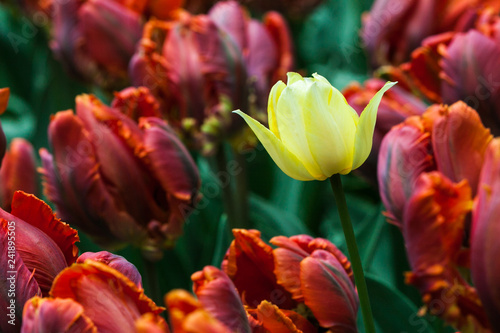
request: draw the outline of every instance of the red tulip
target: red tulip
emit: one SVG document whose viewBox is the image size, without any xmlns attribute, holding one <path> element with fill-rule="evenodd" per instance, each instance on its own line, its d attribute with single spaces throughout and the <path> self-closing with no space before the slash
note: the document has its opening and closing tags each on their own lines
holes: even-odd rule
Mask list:
<svg viewBox="0 0 500 333">
<path fill-rule="evenodd" d="M 500 205 L 499 201 L 500 159 L 500 139 L 496 138 L 489 144 L 479 182 L 477 198 L 473 213 L 473 217 L 471 237 L 471 263 L 472 279 L 485 309 L 494 332 L 500 331 L 500 289 L 498 284 L 500 268 L 500 249 L 499 244 L 496 238 L 499 232 L 499 228 L 498 217 Z"/>
<path fill-rule="evenodd" d="M 105 106 L 92 96 L 82 95 L 76 99 L 77 108 L 76 115 L 69 111 L 60 112 L 55 115 L 49 127 L 49 140 L 53 149 L 53 156 L 45 149 L 41 150 L 45 193 L 56 206 L 59 214 L 89 234 L 101 245 L 109 247 L 130 243 L 140 247 L 146 253 L 154 259 L 161 255 L 161 249 L 172 246 L 174 240 L 182 233 L 182 225 L 198 198 L 199 178 L 196 166 L 188 152 L 166 123 L 157 118 L 141 118 L 138 124 L 115 109 Z"/>
<path fill-rule="evenodd" d="M 371 57 L 372 67 L 389 64 L 398 65 L 408 60 L 411 52 L 418 47 L 426 37 L 449 31 L 465 31 L 471 28 L 477 18 L 477 10 L 486 6 L 492 6 L 496 12 L 500 7 L 498 2 L 486 0 L 475 0 L 471 1 L 457 0 L 450 0 L 442 1 L 430 0 L 420 1 L 414 0 L 403 2 L 387 0 L 377 0 L 373 5 L 370 13 L 363 17 L 362 38 Z"/>
<path fill-rule="evenodd" d="M 230 247 L 222 265 L 224 270 L 232 280 L 247 307 L 251 326 L 254 332 L 281 332 L 294 331 L 315 332 L 314 324 L 292 310 L 305 304 L 321 327 L 348 332 L 357 332 L 356 321 L 358 301 L 349 261 L 335 246 L 326 240 L 305 235 L 300 235 L 289 238 L 281 236 L 272 239 L 271 243 L 279 248 L 274 250 L 260 239 L 260 233 L 254 230 L 233 229 L 235 239 Z"/>
<path fill-rule="evenodd" d="M 89 329 L 93 327 L 100 332 L 137 332 L 137 328 L 143 328 L 151 325 L 160 332 L 169 332 L 165 322 L 159 315 L 164 309 L 155 305 L 134 283 L 118 271 L 102 263 L 92 260 L 87 260 L 83 263 L 75 264 L 62 271 L 55 280 L 50 291 L 51 298 L 43 300 L 34 298 L 26 304 L 23 316 L 23 332 L 38 332 L 36 327 L 49 328 L 45 332 L 54 327 L 65 328 L 64 332 L 72 332 L 67 325 L 71 318 Z M 68 307 L 68 312 L 62 312 L 60 308 L 63 304 Z"/>
<path fill-rule="evenodd" d="M 14 138 L 11 143 L 9 149 L 4 158 L 0 170 L 0 186 L 2 202 L 2 208 L 5 210 L 10 211 L 10 205 L 15 191 L 21 190 L 27 193 L 38 195 L 35 153 L 33 147 L 29 142 L 21 138 Z"/>
<path fill-rule="evenodd" d="M 63 269 L 75 262 L 78 252 L 75 243 L 79 241 L 77 231 L 71 228 L 65 223 L 56 218 L 49 206 L 35 197 L 19 191 L 14 194 L 10 214 L 0 208 L 0 245 L 4 255 L 1 260 L 0 278 L 5 287 L 0 294 L 0 305 L 5 309 L 13 303 L 15 307 L 14 316 L 17 326 L 9 325 L 4 319 L 0 323 L 0 328 L 5 332 L 17 332 L 20 327 L 20 320 L 23 306 L 28 299 L 34 296 L 47 295 L 54 279 Z"/>
</svg>

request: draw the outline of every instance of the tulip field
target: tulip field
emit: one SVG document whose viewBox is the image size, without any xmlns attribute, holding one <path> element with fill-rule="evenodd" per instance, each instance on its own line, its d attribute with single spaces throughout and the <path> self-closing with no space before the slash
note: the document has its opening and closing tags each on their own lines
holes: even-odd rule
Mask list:
<svg viewBox="0 0 500 333">
<path fill-rule="evenodd" d="M 353 0 L 0 0 L 0 333 L 128 333 L 321 333 L 500 333 L 500 106 L 500 1 L 494 0 Z"/>
</svg>

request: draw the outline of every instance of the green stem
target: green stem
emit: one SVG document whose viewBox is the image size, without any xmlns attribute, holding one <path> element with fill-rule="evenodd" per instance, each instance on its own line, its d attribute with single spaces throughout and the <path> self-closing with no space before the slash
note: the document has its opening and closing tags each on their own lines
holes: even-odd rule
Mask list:
<svg viewBox="0 0 500 333">
<path fill-rule="evenodd" d="M 145 284 L 144 288 L 147 296 L 151 298 L 158 306 L 163 306 L 163 302 L 161 293 L 160 288 L 158 273 L 157 266 L 156 268 L 156 263 L 143 256 L 143 264 L 144 272 Z"/>
<path fill-rule="evenodd" d="M 338 210 L 342 226 L 346 240 L 347 247 L 351 262 L 358 293 L 364 324 L 365 322 L 365 331 L 369 333 L 375 333 L 375 327 L 365 279 L 361 261 L 355 237 L 354 231 L 348 210 L 340 176 L 339 174 L 334 174 L 330 179 L 331 184 Z"/>
<path fill-rule="evenodd" d="M 216 177 L 219 177 L 220 175 L 224 175 L 224 177 L 230 177 L 228 183 L 221 183 L 223 205 L 227 216 L 228 225 L 231 230 L 239 227 L 238 217 L 236 212 L 237 206 L 234 200 L 234 194 L 232 188 L 232 177 L 228 174 L 227 159 L 224 145 L 220 145 L 217 150 L 215 158 L 217 174 Z"/>
<path fill-rule="evenodd" d="M 246 167 L 246 161 L 243 155 L 232 148 L 232 153 L 237 166 L 235 169 L 234 176 L 235 180 L 234 197 L 236 204 L 235 214 L 237 218 L 239 228 L 250 229 L 248 214 L 248 187 Z"/>
</svg>

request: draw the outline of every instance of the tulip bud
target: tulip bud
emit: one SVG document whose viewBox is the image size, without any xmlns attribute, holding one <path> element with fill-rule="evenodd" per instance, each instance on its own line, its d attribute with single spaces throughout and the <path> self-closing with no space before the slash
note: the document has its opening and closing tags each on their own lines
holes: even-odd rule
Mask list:
<svg viewBox="0 0 500 333">
<path fill-rule="evenodd" d="M 174 241 L 182 232 L 182 225 L 196 203 L 200 184 L 197 168 L 189 153 L 166 123 L 157 118 L 141 118 L 138 124 L 118 111 L 102 104 L 93 96 L 83 95 L 76 98 L 77 111 L 75 116 L 71 111 L 60 112 L 54 116 L 49 127 L 49 138 L 54 155 L 43 149 L 39 152 L 42 159 L 45 193 L 56 206 L 60 214 L 89 234 L 101 245 L 111 247 L 131 243 L 139 247 L 153 259 L 161 256 L 162 249 L 172 246 Z"/>
<path fill-rule="evenodd" d="M 238 110 L 234 112 L 242 116 L 264 146 L 280 169 L 292 178 L 299 180 L 323 180 L 335 174 L 346 174 L 360 166 L 367 158 L 371 150 L 378 105 L 384 92 L 396 83 L 387 83 L 372 99 L 360 117 L 356 113 L 346 102 L 344 96 L 337 90 L 323 77 L 317 74 L 313 74 L 313 78 L 304 78 L 298 74 L 289 72 L 287 85 L 280 81 L 273 87 L 269 96 L 268 115 L 269 130 L 254 119 Z"/>
<path fill-rule="evenodd" d="M 499 244 L 495 239 L 499 231 L 498 217 L 500 205 L 499 201 L 500 159 L 500 139 L 496 138 L 489 145 L 487 149 L 485 159 L 479 181 L 478 192 L 473 213 L 473 217 L 471 237 L 471 268 L 473 281 L 485 310 L 488 316 L 490 324 L 495 332 L 500 330 L 500 302 L 499 304 L 500 289 L 498 284 L 500 268 L 500 249 Z"/>
<path fill-rule="evenodd" d="M 38 192 L 35 155 L 32 145 L 27 141 L 21 138 L 14 138 L 11 143 L 9 149 L 4 158 L 0 170 L 0 184 L 2 203 L 2 208 L 7 211 L 10 211 L 10 207 L 15 190 L 21 190 L 27 193 L 38 195 Z"/>
</svg>

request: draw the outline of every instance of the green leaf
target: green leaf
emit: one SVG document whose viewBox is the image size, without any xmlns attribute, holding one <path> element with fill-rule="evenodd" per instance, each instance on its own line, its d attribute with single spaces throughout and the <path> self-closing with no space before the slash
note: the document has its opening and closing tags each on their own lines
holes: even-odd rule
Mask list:
<svg viewBox="0 0 500 333">
<path fill-rule="evenodd" d="M 289 212 L 280 209 L 273 205 L 268 201 L 254 194 L 250 194 L 250 218 L 255 228 L 261 231 L 264 240 L 267 241 L 271 238 L 278 235 L 291 236 L 299 234 L 310 234 L 303 222 L 295 215 Z"/>
<path fill-rule="evenodd" d="M 434 331 L 425 317 L 418 316 L 418 308 L 402 293 L 374 276 L 367 274 L 366 281 L 373 313 L 377 327 L 380 332 L 420 333 L 430 333 Z M 362 323 L 359 322 L 360 331 L 364 331 Z"/>
</svg>

